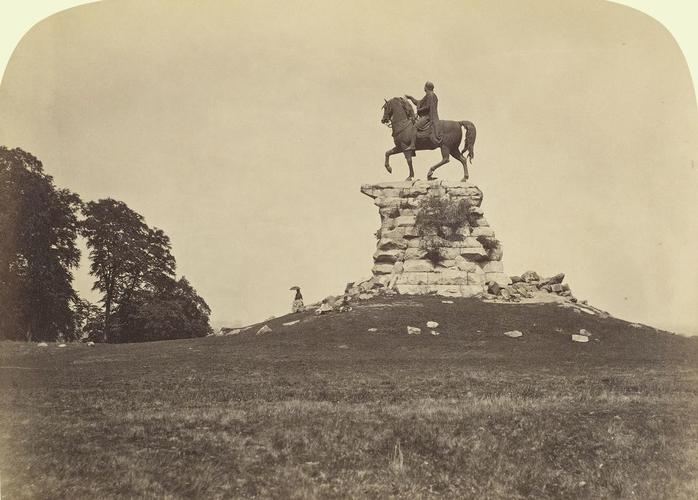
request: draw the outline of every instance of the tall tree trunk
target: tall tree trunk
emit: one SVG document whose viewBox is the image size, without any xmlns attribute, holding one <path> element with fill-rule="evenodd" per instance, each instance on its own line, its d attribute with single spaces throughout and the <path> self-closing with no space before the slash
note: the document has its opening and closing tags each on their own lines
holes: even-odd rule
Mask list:
<svg viewBox="0 0 698 500">
<path fill-rule="evenodd" d="M 111 309 L 113 297 L 114 279 L 112 278 L 106 292 L 105 299 L 105 314 L 104 325 L 103 338 L 106 343 L 111 341 L 110 323 L 111 317 Z"/>
</svg>

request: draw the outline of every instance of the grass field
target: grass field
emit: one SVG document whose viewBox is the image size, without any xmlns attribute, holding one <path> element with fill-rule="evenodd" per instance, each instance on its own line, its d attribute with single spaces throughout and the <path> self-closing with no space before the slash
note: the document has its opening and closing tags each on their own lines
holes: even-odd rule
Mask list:
<svg viewBox="0 0 698 500">
<path fill-rule="evenodd" d="M 459 298 L 449 305 L 434 297 L 368 300 L 347 313 L 318 317 L 306 313 L 267 322 L 274 332 L 256 337 L 254 328 L 235 336 L 142 344 L 51 347 L 6 342 L 0 344 L 0 471 L 3 498 L 215 498 L 248 497 L 302 498 L 389 497 L 698 499 L 698 341 L 560 308 L 555 305 L 501 305 Z M 576 344 L 569 337 L 583 327 L 593 333 L 589 344 Z M 440 336 L 428 335 L 424 323 L 438 320 Z M 406 336 L 406 325 L 423 327 L 422 336 Z M 501 334 L 508 329 L 520 329 L 525 335 L 514 340 Z M 284 327 L 281 322 L 300 319 L 300 324 Z"/>
</svg>

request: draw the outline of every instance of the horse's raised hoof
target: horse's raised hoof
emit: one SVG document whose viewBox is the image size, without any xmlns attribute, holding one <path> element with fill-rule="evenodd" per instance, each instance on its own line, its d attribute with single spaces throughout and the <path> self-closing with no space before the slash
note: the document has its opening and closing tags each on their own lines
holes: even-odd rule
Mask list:
<svg viewBox="0 0 698 500">
<path fill-rule="evenodd" d="M 463 177 L 461 180 L 461 182 L 466 182 L 468 181 L 468 177 Z"/>
<path fill-rule="evenodd" d="M 413 179 L 413 177 L 412 176 L 408 176 L 405 180 L 406 181 L 412 181 Z"/>
<path fill-rule="evenodd" d="M 391 169 L 390 165 L 386 164 L 384 165 L 386 170 L 390 173 L 392 173 L 392 167 Z"/>
<path fill-rule="evenodd" d="M 438 178 L 432 175 L 428 175 L 427 178 L 428 181 L 435 180 Z"/>
</svg>

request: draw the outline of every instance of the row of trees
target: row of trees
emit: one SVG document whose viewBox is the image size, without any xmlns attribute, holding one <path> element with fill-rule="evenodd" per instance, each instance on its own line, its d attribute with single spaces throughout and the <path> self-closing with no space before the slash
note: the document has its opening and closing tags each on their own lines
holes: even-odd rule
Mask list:
<svg viewBox="0 0 698 500">
<path fill-rule="evenodd" d="M 108 342 L 130 342 L 202 336 L 210 333 L 210 308 L 185 278 L 175 278 L 176 265 L 169 238 L 162 230 L 149 227 L 141 216 L 122 202 L 110 198 L 83 203 L 78 195 L 65 189 L 58 189 L 37 158 L 20 149 L 10 149 L 0 146 L 0 338 L 38 340 L 90 338 Z M 90 257 L 90 272 L 95 278 L 93 289 L 101 293 L 101 307 L 79 298 L 72 286 L 73 271 L 79 264 L 80 252 L 76 243 L 78 235 L 85 238 Z"/>
</svg>

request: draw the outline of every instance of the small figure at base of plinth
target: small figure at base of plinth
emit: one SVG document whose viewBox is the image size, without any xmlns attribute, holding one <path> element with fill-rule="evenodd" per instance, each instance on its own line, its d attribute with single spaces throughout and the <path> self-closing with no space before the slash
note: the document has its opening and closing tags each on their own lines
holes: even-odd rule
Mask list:
<svg viewBox="0 0 698 500">
<path fill-rule="evenodd" d="M 289 289 L 297 291 L 296 292 L 292 305 L 292 313 L 296 313 L 305 311 L 305 305 L 304 307 L 303 297 L 300 290 L 300 287 L 294 286 Z"/>
</svg>

